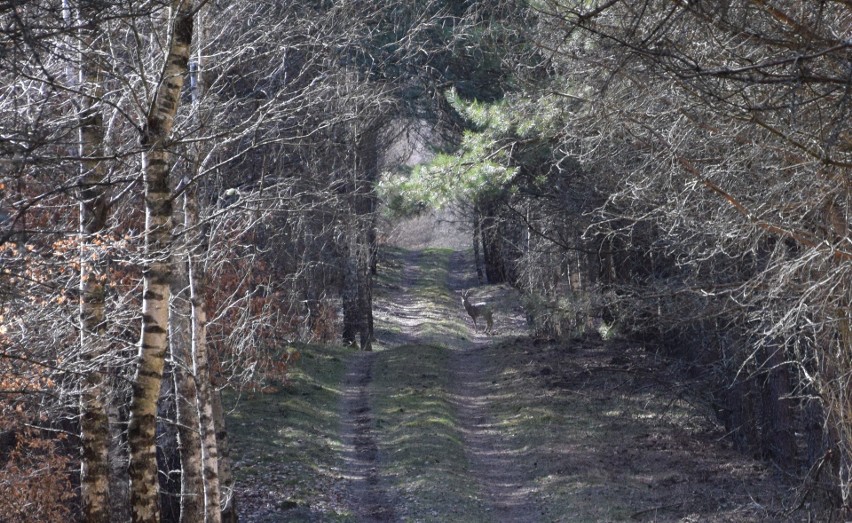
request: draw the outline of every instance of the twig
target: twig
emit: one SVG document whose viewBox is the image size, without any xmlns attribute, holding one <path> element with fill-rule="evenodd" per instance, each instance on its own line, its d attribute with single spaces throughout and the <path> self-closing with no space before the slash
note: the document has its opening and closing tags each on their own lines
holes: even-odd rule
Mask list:
<svg viewBox="0 0 852 523">
<path fill-rule="evenodd" d="M 653 512 L 670 509 L 682 506 L 686 502 L 679 502 L 677 503 L 669 504 L 665 505 L 657 506 L 642 510 L 635 513 L 630 516 L 631 519 L 637 519 L 641 516 L 648 513 Z"/>
</svg>

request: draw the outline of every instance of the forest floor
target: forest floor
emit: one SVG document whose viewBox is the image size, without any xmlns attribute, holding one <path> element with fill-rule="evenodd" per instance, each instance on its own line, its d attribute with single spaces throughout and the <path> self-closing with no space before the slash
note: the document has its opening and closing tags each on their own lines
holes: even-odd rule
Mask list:
<svg viewBox="0 0 852 523">
<path fill-rule="evenodd" d="M 382 254 L 375 297 L 376 345 L 373 352 L 325 346 L 306 345 L 288 383 L 273 393 L 233 398 L 228 430 L 233 434 L 238 505 L 242 522 L 406 521 L 415 522 L 525 522 L 678 521 L 700 522 L 807 521 L 807 514 L 784 511 L 795 503 L 795 492 L 772 466 L 732 451 L 695 390 L 699 383 L 685 379 L 677 363 L 661 357 L 651 347 L 590 335 L 568 342 L 537 340 L 527 335 L 523 309 L 513 290 L 500 286 L 476 287 L 471 261 L 464 253 L 443 249 L 390 249 Z M 495 335 L 476 334 L 460 303 L 459 290 L 468 288 L 495 305 Z"/>
</svg>

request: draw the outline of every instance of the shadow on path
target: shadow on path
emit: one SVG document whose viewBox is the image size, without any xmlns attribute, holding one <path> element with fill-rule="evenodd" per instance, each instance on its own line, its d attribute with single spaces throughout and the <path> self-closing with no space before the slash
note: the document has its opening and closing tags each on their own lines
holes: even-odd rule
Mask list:
<svg viewBox="0 0 852 523">
<path fill-rule="evenodd" d="M 346 476 L 350 486 L 350 505 L 357 514 L 358 521 L 370 523 L 395 521 L 393 505 L 382 484 L 379 468 L 379 450 L 373 430 L 373 419 L 368 388 L 372 378 L 372 369 L 376 354 L 372 352 L 362 352 L 353 356 L 349 364 L 343 385 L 341 407 L 343 455 Z"/>
<path fill-rule="evenodd" d="M 478 482 L 494 522 L 535 522 L 542 519 L 534 498 L 536 494 L 533 479 L 526 464 L 530 462 L 530 449 L 514 442 L 512 437 L 498 421 L 493 418 L 490 407 L 493 402 L 500 400 L 496 386 L 491 379 L 492 373 L 487 371 L 488 363 L 485 359 L 483 348 L 494 341 L 478 334 L 473 341 L 458 340 L 451 345 L 453 356 L 450 361 L 452 395 L 465 441 L 465 448 L 471 467 L 471 475 Z M 454 252 L 450 259 L 447 285 L 454 292 L 474 286 L 476 281 L 472 272 L 465 272 L 464 267 L 469 266 L 461 252 Z M 515 329 L 520 327 L 517 318 L 499 317 L 500 311 L 495 311 L 498 316 L 495 320 L 505 330 L 511 320 Z M 471 323 L 459 304 L 457 312 L 473 330 Z"/>
</svg>

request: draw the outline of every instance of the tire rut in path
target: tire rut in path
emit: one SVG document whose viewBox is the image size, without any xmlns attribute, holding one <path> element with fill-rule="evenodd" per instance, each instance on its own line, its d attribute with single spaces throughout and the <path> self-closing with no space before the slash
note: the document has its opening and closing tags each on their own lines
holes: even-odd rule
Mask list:
<svg viewBox="0 0 852 523">
<path fill-rule="evenodd" d="M 540 513 L 535 504 L 530 498 L 532 493 L 525 472 L 526 467 L 522 462 L 528 460 L 527 451 L 512 444 L 511 435 L 507 434 L 488 413 L 490 398 L 480 370 L 486 365 L 483 356 L 477 353 L 483 348 L 472 346 L 465 353 L 456 355 L 452 364 L 452 371 L 454 387 L 453 394 L 456 399 L 458 416 L 464 436 L 465 452 L 470 462 L 472 479 L 478 482 L 482 494 L 494 522 L 517 522 L 530 523 L 540 520 Z"/>
<path fill-rule="evenodd" d="M 494 341 L 468 341 L 460 340 L 454 344 L 450 366 L 452 388 L 451 392 L 455 400 L 458 418 L 464 436 L 465 452 L 470 462 L 472 480 L 478 481 L 481 492 L 490 510 L 490 521 L 531 523 L 541 520 L 541 513 L 534 500 L 526 464 L 531 460 L 530 451 L 513 445 L 511 435 L 506 433 L 489 412 L 490 403 L 500 400 L 495 397 L 498 391 L 488 370 L 488 345 Z M 456 252 L 450 257 L 448 284 L 452 291 L 468 287 L 468 279 L 461 268 L 465 265 L 462 253 Z"/>
<path fill-rule="evenodd" d="M 373 430 L 373 418 L 369 395 L 369 390 L 375 353 L 363 352 L 354 355 L 350 362 L 344 379 L 341 411 L 344 451 L 343 457 L 350 486 L 351 506 L 359 521 L 369 523 L 395 521 L 393 505 L 381 482 L 378 446 Z"/>
</svg>

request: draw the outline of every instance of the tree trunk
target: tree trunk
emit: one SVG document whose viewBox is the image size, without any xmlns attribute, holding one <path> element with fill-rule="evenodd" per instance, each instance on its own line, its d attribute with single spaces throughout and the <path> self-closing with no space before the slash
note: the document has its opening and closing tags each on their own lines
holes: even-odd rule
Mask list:
<svg viewBox="0 0 852 523">
<path fill-rule="evenodd" d="M 204 523 L 204 488 L 202 476 L 202 461 L 196 381 L 192 368 L 192 313 L 189 292 L 189 248 L 181 249 L 179 262 L 175 263 L 172 281 L 172 303 L 170 321 L 170 344 L 175 393 L 177 436 L 181 475 L 180 490 L 180 523 Z M 187 247 L 186 236 L 188 228 L 184 227 L 184 246 Z M 188 221 L 185 215 L 186 206 L 183 207 L 184 225 Z"/>
<path fill-rule="evenodd" d="M 209 367 L 207 337 L 207 317 L 205 300 L 207 278 L 202 258 L 208 251 L 207 227 L 200 227 L 200 221 L 196 187 L 192 186 L 188 188 L 185 194 L 186 230 L 190 232 L 191 248 L 189 252 L 189 281 L 190 301 L 192 309 L 192 367 L 197 383 L 197 403 L 203 465 L 204 494 L 206 518 L 209 523 L 218 523 L 221 518 L 221 495 L 219 471 L 219 454 L 216 436 L 213 402 L 216 393 L 213 389 Z"/>
<path fill-rule="evenodd" d="M 157 408 L 156 445 L 156 453 L 158 472 L 158 477 L 160 516 L 160 523 L 179 523 L 181 508 L 181 469 L 178 430 L 176 420 L 176 392 L 172 364 L 165 366 L 164 375 L 167 378 L 162 381 Z"/>
<path fill-rule="evenodd" d="M 342 296 L 343 318 L 342 338 L 344 343 L 355 346 L 360 330 L 361 318 L 362 314 L 359 294 L 357 244 L 357 227 L 351 223 L 347 224 L 345 236 L 346 246 L 343 263 L 344 263 Z"/>
<path fill-rule="evenodd" d="M 342 296 L 343 302 L 343 341 L 354 346 L 357 342 L 361 350 L 370 351 L 373 334 L 372 327 L 372 279 L 370 269 L 370 247 L 359 216 L 355 215 L 347 228 L 347 245 L 344 263 L 343 288 Z"/>
<path fill-rule="evenodd" d="M 372 278 L 375 256 L 373 252 L 375 241 L 375 188 L 378 178 L 378 155 L 377 142 L 379 122 L 373 122 L 362 133 L 357 129 L 352 131 L 357 138 L 355 165 L 347 189 L 350 220 L 347 224 L 347 244 L 343 288 L 343 341 L 354 345 L 357 337 L 361 350 L 372 351 L 373 331 L 372 302 Z"/>
<path fill-rule="evenodd" d="M 380 122 L 368 122 L 368 127 L 358 134 L 356 165 L 355 209 L 357 229 L 356 234 L 357 239 L 358 295 L 361 314 L 359 325 L 359 333 L 361 350 L 371 351 L 374 337 L 374 330 L 372 308 L 372 277 L 376 272 L 376 218 L 375 211 L 377 207 L 375 190 L 379 175 L 378 144 L 377 144 Z"/>
<path fill-rule="evenodd" d="M 377 274 L 378 252 L 379 250 L 377 228 L 377 216 L 375 212 L 375 206 L 371 212 L 373 212 L 368 233 L 368 240 L 370 248 L 370 272 L 372 276 L 378 275 Z"/>
<path fill-rule="evenodd" d="M 193 30 L 193 6 L 191 1 L 173 0 L 172 5 L 175 16 L 161 82 L 150 110 L 142 136 L 146 215 L 145 238 L 145 252 L 141 339 L 137 367 L 132 386 L 131 414 L 128 436 L 129 441 L 132 518 L 134 522 L 158 523 L 156 448 L 155 443 L 157 399 L 163 374 L 164 360 L 168 345 L 168 307 L 170 294 L 172 206 L 168 180 L 169 158 L 166 141 L 170 136 L 180 99 L 180 94 L 187 71 Z"/>
<path fill-rule="evenodd" d="M 230 453 L 230 443 L 226 427 L 220 393 L 212 388 L 211 403 L 213 418 L 216 428 L 216 442 L 219 453 L 218 466 L 218 474 L 221 493 L 221 518 L 223 523 L 238 523 L 237 504 L 234 489 L 234 478 L 232 472 Z"/>
<path fill-rule="evenodd" d="M 372 274 L 370 270 L 370 246 L 365 233 L 359 235 L 360 241 L 357 246 L 358 251 L 357 256 L 358 278 L 358 300 L 360 312 L 359 317 L 359 339 L 361 351 L 372 351 L 373 329 L 372 304 Z"/>
<path fill-rule="evenodd" d="M 481 284 L 486 283 L 482 269 L 480 250 L 480 246 L 482 241 L 479 205 L 476 205 L 473 214 L 473 245 L 474 261 L 476 269 L 478 283 Z"/>
<path fill-rule="evenodd" d="M 200 434 L 205 518 L 208 523 L 219 523 L 221 519 L 221 496 L 216 429 L 213 413 L 213 389 L 210 375 L 207 339 L 207 313 L 205 304 L 207 276 L 203 260 L 209 249 L 209 225 L 201 225 L 197 184 L 188 184 L 184 194 L 184 227 L 187 235 L 188 277 L 191 311 L 191 356 L 192 370 L 197 388 L 197 426 Z M 194 117 L 199 121 L 200 99 L 205 90 L 203 82 L 203 63 L 200 49 L 204 41 L 204 23 L 203 10 L 198 13 L 197 36 L 198 53 L 192 67 L 190 78 Z M 197 144 L 194 153 L 193 174 L 198 175 L 204 160 L 205 150 L 202 144 Z"/>
<path fill-rule="evenodd" d="M 755 431 L 756 419 L 752 389 L 754 379 L 750 375 L 753 369 L 747 367 L 742 374 L 742 378 L 738 377 L 735 382 L 729 385 L 724 398 L 725 412 L 724 420 L 727 433 L 729 434 L 735 448 L 742 452 L 748 452 L 754 449 L 758 439 Z"/>
<path fill-rule="evenodd" d="M 377 272 L 377 255 L 378 247 L 377 243 L 376 220 L 377 201 L 376 188 L 379 178 L 379 157 L 378 142 L 379 132 L 382 125 L 380 121 L 371 121 L 367 129 L 360 134 L 358 148 L 358 169 L 362 182 L 356 191 L 357 203 L 357 211 L 362 229 L 359 266 L 361 271 L 361 298 L 364 317 L 361 334 L 361 350 L 372 350 L 371 344 L 374 339 L 374 323 L 372 305 L 372 295 L 373 277 Z"/>
<path fill-rule="evenodd" d="M 481 231 L 483 243 L 483 256 L 485 269 L 485 273 L 488 283 L 494 284 L 504 282 L 506 278 L 506 274 L 502 257 L 502 239 L 500 233 L 498 219 L 496 212 L 497 206 L 495 202 L 486 202 L 481 207 L 483 211 L 483 217 L 481 221 Z"/>
<path fill-rule="evenodd" d="M 80 399 L 81 471 L 80 481 L 82 513 L 85 520 L 92 523 L 106 523 L 110 520 L 109 501 L 109 424 L 105 403 L 106 391 L 103 360 L 109 345 L 105 338 L 105 290 L 102 277 L 106 272 L 104 257 L 97 253 L 97 236 L 105 229 L 108 207 L 102 183 L 104 179 L 104 164 L 96 158 L 103 157 L 103 118 L 98 101 L 103 95 L 103 81 L 99 67 L 94 57 L 98 29 L 79 22 L 80 28 L 79 35 L 82 48 L 80 55 L 79 88 L 83 94 L 80 99 L 79 123 L 80 191 L 80 357 L 85 376 Z M 90 22 L 93 15 L 82 7 L 78 17 L 80 22 Z"/>
<path fill-rule="evenodd" d="M 129 400 L 118 387 L 113 387 L 113 395 L 107 403 L 106 409 L 109 420 L 110 431 L 109 454 L 110 477 L 109 496 L 110 507 L 109 514 L 109 522 L 125 522 L 130 520 L 130 499 L 128 467 L 129 459 L 126 430 L 128 423 L 127 407 Z"/>
<path fill-rule="evenodd" d="M 764 423 L 764 447 L 768 448 L 774 460 L 782 469 L 791 471 L 795 469 L 796 445 L 794 434 L 796 423 L 793 405 L 789 397 L 792 392 L 789 373 L 784 363 L 783 350 L 776 346 L 765 347 L 764 358 L 767 371 L 767 375 L 762 387 Z"/>
</svg>

